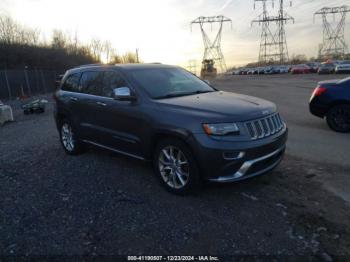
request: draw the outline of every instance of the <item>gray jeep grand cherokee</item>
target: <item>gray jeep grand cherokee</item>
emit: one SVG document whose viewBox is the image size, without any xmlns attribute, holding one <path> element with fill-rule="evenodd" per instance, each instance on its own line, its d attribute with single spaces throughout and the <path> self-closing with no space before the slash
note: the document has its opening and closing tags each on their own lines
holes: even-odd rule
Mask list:
<svg viewBox="0 0 350 262">
<path fill-rule="evenodd" d="M 151 160 L 162 184 L 172 193 L 183 194 L 196 188 L 202 179 L 217 182 L 233 182 L 263 174 L 271 170 L 279 164 L 284 154 L 287 137 L 287 128 L 273 103 L 258 98 L 232 93 L 219 91 L 185 70 L 178 67 L 155 64 L 137 64 L 109 66 L 89 65 L 75 68 L 66 72 L 54 96 L 56 103 L 54 114 L 63 147 L 67 153 L 73 155 L 83 152 L 88 144 L 100 147 L 143 160 Z"/>
</svg>

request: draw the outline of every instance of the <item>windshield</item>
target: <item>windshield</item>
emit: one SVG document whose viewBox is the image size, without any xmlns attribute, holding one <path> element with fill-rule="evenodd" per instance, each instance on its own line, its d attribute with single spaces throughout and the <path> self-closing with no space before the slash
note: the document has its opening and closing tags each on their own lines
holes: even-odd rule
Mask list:
<svg viewBox="0 0 350 262">
<path fill-rule="evenodd" d="M 131 74 L 135 81 L 149 94 L 151 98 L 157 99 L 181 96 L 212 92 L 217 91 L 206 83 L 187 71 L 179 68 L 148 68 L 144 69 L 137 69 L 131 72 Z"/>
</svg>

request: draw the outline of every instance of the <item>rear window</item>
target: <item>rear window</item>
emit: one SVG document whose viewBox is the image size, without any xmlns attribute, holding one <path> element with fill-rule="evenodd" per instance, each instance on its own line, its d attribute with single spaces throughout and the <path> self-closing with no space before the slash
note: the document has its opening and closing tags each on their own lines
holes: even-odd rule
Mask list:
<svg viewBox="0 0 350 262">
<path fill-rule="evenodd" d="M 62 86 L 62 90 L 67 91 L 75 92 L 79 92 L 79 87 L 80 73 L 75 73 L 77 74 L 72 74 L 68 76 Z"/>
</svg>

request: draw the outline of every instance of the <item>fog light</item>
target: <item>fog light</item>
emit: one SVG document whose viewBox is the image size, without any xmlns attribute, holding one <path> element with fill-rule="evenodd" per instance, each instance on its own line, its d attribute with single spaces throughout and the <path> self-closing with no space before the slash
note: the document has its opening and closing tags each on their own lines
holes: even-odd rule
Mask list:
<svg viewBox="0 0 350 262">
<path fill-rule="evenodd" d="M 224 152 L 223 154 L 223 158 L 226 160 L 237 160 L 243 158 L 243 157 L 245 154 L 245 152 L 233 151 L 231 152 Z"/>
</svg>

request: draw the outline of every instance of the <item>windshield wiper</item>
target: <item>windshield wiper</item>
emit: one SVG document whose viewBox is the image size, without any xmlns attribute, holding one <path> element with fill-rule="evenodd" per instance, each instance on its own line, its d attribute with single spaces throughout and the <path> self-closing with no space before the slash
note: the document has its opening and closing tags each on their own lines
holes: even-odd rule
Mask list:
<svg viewBox="0 0 350 262">
<path fill-rule="evenodd" d="M 202 90 L 198 90 L 194 92 L 182 93 L 172 93 L 162 96 L 157 97 L 154 99 L 162 99 L 178 97 L 185 96 L 200 94 L 212 92 L 216 92 L 215 91 L 205 90 L 207 91 Z"/>
</svg>

